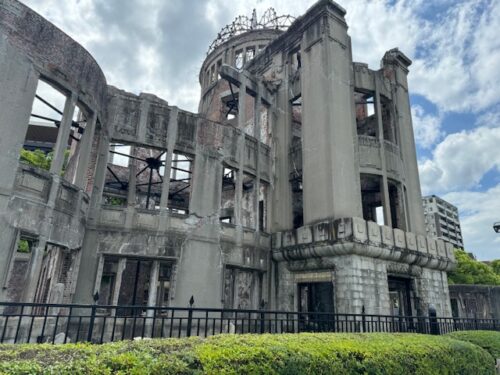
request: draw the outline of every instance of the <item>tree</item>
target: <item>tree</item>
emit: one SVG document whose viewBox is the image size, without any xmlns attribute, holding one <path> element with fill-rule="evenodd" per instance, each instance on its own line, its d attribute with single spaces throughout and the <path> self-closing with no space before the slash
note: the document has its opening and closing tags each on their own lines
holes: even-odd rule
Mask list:
<svg viewBox="0 0 500 375">
<path fill-rule="evenodd" d="M 457 262 L 457 266 L 455 270 L 448 273 L 448 280 L 450 284 L 471 284 L 494 285 L 500 285 L 500 274 L 495 271 L 500 269 L 500 260 L 493 261 L 491 266 L 474 259 L 463 250 L 457 249 L 455 251 L 455 255 Z"/>
<path fill-rule="evenodd" d="M 496 259 L 498 260 L 493 260 L 490 264 L 490 265 L 494 272 L 498 275 L 500 275 L 500 259 Z"/>
</svg>

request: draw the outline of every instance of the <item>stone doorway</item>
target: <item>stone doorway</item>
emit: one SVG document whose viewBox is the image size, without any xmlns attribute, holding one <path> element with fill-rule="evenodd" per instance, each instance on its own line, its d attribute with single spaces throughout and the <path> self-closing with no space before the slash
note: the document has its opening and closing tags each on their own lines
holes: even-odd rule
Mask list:
<svg viewBox="0 0 500 375">
<path fill-rule="evenodd" d="M 390 311 L 391 315 L 400 316 L 411 316 L 412 312 L 410 294 L 411 290 L 410 285 L 410 279 L 394 277 L 389 276 L 388 279 L 389 292 L 390 304 Z"/>
<path fill-rule="evenodd" d="M 299 327 L 300 331 L 330 331 L 333 326 L 334 303 L 333 300 L 333 282 L 313 282 L 311 283 L 298 283 L 299 303 L 299 311 L 303 314 L 299 314 Z"/>
<path fill-rule="evenodd" d="M 330 313 L 334 313 L 333 292 L 333 283 L 329 282 L 314 282 L 310 283 L 298 283 L 299 293 L 299 312 L 305 312 Z"/>
</svg>

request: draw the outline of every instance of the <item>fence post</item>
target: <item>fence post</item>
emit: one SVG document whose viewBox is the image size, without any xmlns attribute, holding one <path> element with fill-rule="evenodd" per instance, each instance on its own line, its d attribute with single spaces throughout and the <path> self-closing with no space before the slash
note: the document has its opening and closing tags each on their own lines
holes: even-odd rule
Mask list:
<svg viewBox="0 0 500 375">
<path fill-rule="evenodd" d="M 91 309 L 91 313 L 87 338 L 87 342 L 91 342 L 92 338 L 95 321 L 97 306 L 97 302 L 99 298 L 99 293 L 97 292 L 93 295 L 94 302 Z"/>
<path fill-rule="evenodd" d="M 366 332 L 366 318 L 365 311 L 365 307 L 363 304 L 362 309 L 362 331 L 365 332 Z"/>
<path fill-rule="evenodd" d="M 441 334 L 440 333 L 436 310 L 434 306 L 435 305 L 430 304 L 428 312 L 429 316 L 430 334 L 437 335 Z"/>
<path fill-rule="evenodd" d="M 478 326 L 477 312 L 475 313 L 474 314 L 474 326 L 475 330 L 478 330 L 479 329 Z"/>
<path fill-rule="evenodd" d="M 190 300 L 189 300 L 188 319 L 187 323 L 186 336 L 189 337 L 191 336 L 192 322 L 193 310 L 194 300 L 194 296 L 191 296 Z"/>
<path fill-rule="evenodd" d="M 266 306 L 266 302 L 262 299 L 259 305 L 260 315 L 260 332 L 262 335 L 265 331 L 265 315 L 264 310 Z"/>
</svg>

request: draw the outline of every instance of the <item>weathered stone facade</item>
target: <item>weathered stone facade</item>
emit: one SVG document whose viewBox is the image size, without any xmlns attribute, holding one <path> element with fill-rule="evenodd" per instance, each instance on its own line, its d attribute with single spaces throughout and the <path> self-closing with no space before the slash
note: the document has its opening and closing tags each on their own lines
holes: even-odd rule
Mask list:
<svg viewBox="0 0 500 375">
<path fill-rule="evenodd" d="M 301 17 L 285 25 L 282 17 L 273 17 L 271 23 L 252 21 L 213 44 L 200 70 L 201 97 L 198 115 L 182 110 L 151 94 L 134 95 L 107 85 L 104 74 L 88 52 L 48 22 L 16 0 L 4 0 L 0 5 L 0 167 L 0 256 L 7 261 L 0 263 L 0 300 L 90 303 L 98 291 L 100 304 L 132 304 L 154 306 L 186 306 L 193 295 L 197 307 L 258 308 L 356 313 L 391 314 L 424 314 L 432 303 L 441 315 L 451 315 L 446 274 L 454 265 L 453 249 L 441 241 L 425 237 L 420 187 L 408 94 L 407 74 L 411 61 L 396 48 L 385 53 L 379 71 L 353 61 L 344 10 L 331 0 L 320 0 Z M 46 82 L 66 96 L 50 171 L 46 171 L 18 162 L 39 80 Z M 64 169 L 68 136 L 71 141 L 68 166 Z M 77 107 L 80 121 L 72 120 Z M 20 243 L 29 245 L 21 252 Z"/>
</svg>

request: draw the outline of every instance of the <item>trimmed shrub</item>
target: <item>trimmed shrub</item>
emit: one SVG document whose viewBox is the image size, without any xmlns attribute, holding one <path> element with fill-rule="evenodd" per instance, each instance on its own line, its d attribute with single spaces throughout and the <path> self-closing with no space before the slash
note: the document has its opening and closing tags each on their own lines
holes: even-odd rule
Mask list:
<svg viewBox="0 0 500 375">
<path fill-rule="evenodd" d="M 476 345 L 447 337 L 409 334 L 311 334 L 298 334 L 270 335 L 222 335 L 203 339 L 199 338 L 128 341 L 99 345 L 86 344 L 46 345 L 26 344 L 17 346 L 9 345 L 0 346 L 0 374 L 7 374 L 228 374 L 424 374 L 494 374 L 494 361 L 490 354 Z"/>
<path fill-rule="evenodd" d="M 469 342 L 479 346 L 486 350 L 496 359 L 500 359 L 500 332 L 490 331 L 479 331 L 459 331 L 447 334 L 447 336 L 460 340 Z"/>
</svg>

